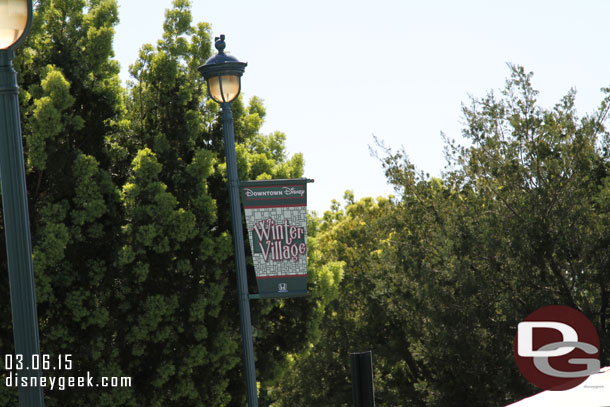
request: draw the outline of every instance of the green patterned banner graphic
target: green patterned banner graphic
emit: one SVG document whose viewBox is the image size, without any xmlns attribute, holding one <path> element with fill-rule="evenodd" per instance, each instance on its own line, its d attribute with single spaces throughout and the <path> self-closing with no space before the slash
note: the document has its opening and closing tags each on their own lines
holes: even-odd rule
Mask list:
<svg viewBox="0 0 610 407">
<path fill-rule="evenodd" d="M 306 194 L 308 179 L 289 179 L 287 180 L 266 180 L 241 182 L 241 191 L 249 237 L 259 292 L 261 298 L 272 298 L 291 297 L 307 295 L 307 198 Z"/>
</svg>

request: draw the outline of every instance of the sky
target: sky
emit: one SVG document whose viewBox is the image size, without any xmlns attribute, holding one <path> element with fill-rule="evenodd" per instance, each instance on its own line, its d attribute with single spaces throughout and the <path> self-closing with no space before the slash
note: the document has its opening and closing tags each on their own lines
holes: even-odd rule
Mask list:
<svg viewBox="0 0 610 407">
<path fill-rule="evenodd" d="M 306 2 L 279 0 L 192 0 L 193 23 L 209 22 L 214 37 L 225 33 L 228 53 L 249 64 L 242 79 L 242 93 L 246 103 L 253 95 L 263 99 L 267 114 L 262 131 L 266 134 L 277 130 L 285 132 L 288 153 L 304 153 L 306 177 L 316 179 L 308 188 L 308 207 L 320 214 L 329 209 L 333 198 L 342 202 L 345 190 L 352 190 L 356 198 L 386 196 L 394 192 L 387 183 L 379 159 L 371 155 L 375 137 L 393 149 L 404 148 L 416 168 L 439 177 L 445 165 L 441 132 L 451 139 L 461 140 L 462 104 L 501 89 L 510 73 L 507 63 L 519 65 L 534 73 L 533 85 L 539 92 L 539 105 L 550 108 L 573 87 L 577 90 L 576 105 L 580 116 L 595 111 L 602 99 L 600 88 L 610 86 L 610 0 L 510 0 L 428 0 L 350 0 L 310 0 Z M 140 47 L 146 43 L 155 43 L 161 36 L 165 10 L 172 7 L 172 0 L 118 0 L 121 23 L 116 27 L 114 46 L 123 82 L 129 78 L 127 68 L 136 60 Z"/>
</svg>

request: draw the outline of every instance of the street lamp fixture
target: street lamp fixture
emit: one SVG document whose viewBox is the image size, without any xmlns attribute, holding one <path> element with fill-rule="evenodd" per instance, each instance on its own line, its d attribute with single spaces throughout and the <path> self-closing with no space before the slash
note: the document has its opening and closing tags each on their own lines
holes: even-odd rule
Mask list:
<svg viewBox="0 0 610 407">
<path fill-rule="evenodd" d="M 199 67 L 199 70 L 207 82 L 209 94 L 213 100 L 222 105 L 230 103 L 236 99 L 240 92 L 241 88 L 241 78 L 248 63 L 240 62 L 235 57 L 225 54 L 224 50 L 226 46 L 225 39 L 225 35 L 216 38 L 215 44 L 218 54 L 207 60 L 205 65 Z"/>
<path fill-rule="evenodd" d="M 12 65 L 14 51 L 25 38 L 31 26 L 33 14 L 32 0 L 0 0 L 0 177 L 9 280 L 15 349 L 15 354 L 22 358 L 24 371 L 31 377 L 37 377 L 40 384 L 40 366 L 33 367 L 34 355 L 40 355 L 38 324 L 35 293 L 29 218 L 19 108 L 19 90 L 17 82 L 17 74 Z M 38 386 L 19 387 L 19 400 L 20 406 L 44 407 L 42 387 Z"/>
<path fill-rule="evenodd" d="M 212 99 L 221 105 L 222 111 L 223 128 L 231 213 L 232 230 L 235 252 L 235 260 L 237 275 L 237 285 L 239 298 L 240 322 L 242 338 L 248 406 L 253 407 L 258 407 L 258 402 L 251 319 L 247 278 L 243 231 L 235 147 L 234 124 L 231 108 L 231 103 L 240 95 L 241 85 L 241 79 L 247 63 L 239 62 L 235 57 L 225 54 L 225 35 L 215 38 L 215 44 L 218 54 L 208 59 L 204 65 L 198 68 L 206 81 L 209 94 Z"/>
</svg>

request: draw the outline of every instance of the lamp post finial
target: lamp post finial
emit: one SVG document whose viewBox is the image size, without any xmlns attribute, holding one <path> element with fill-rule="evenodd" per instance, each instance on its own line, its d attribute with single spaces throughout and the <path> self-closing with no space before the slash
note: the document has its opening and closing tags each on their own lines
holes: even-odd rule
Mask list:
<svg viewBox="0 0 610 407">
<path fill-rule="evenodd" d="M 225 35 L 221 33 L 220 37 L 215 37 L 215 47 L 218 51 L 218 54 L 224 54 L 224 50 L 226 46 L 225 39 Z"/>
</svg>

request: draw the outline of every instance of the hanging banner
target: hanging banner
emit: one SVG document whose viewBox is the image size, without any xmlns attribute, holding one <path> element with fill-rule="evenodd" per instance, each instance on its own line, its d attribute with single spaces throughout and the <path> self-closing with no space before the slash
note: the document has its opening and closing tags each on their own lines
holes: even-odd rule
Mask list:
<svg viewBox="0 0 610 407">
<path fill-rule="evenodd" d="M 307 295 L 307 202 L 306 189 L 309 179 L 289 179 L 283 180 L 244 181 L 240 182 L 248 233 L 260 298 L 294 297 Z"/>
</svg>

